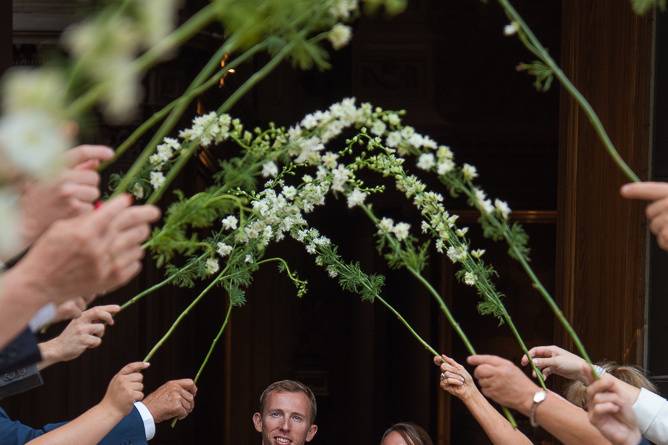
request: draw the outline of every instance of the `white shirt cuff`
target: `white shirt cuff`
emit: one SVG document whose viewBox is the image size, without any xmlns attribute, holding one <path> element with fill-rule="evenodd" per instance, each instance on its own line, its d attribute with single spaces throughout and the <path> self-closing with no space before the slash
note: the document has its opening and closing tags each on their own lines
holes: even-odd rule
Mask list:
<svg viewBox="0 0 668 445">
<path fill-rule="evenodd" d="M 137 410 L 141 416 L 144 426 L 146 438 L 147 441 L 151 440 L 154 436 L 156 431 L 154 419 L 147 407 L 141 402 L 135 402 L 134 405 Z"/>
<path fill-rule="evenodd" d="M 638 398 L 632 407 L 635 415 L 637 424 L 640 430 L 641 434 L 645 435 L 654 422 L 657 416 L 660 412 L 668 403 L 664 398 L 648 390 L 641 388 Z"/>
<path fill-rule="evenodd" d="M 41 328 L 48 324 L 55 318 L 56 314 L 56 307 L 52 302 L 40 308 L 30 321 L 29 324 L 30 329 L 34 332 L 38 332 Z"/>
</svg>

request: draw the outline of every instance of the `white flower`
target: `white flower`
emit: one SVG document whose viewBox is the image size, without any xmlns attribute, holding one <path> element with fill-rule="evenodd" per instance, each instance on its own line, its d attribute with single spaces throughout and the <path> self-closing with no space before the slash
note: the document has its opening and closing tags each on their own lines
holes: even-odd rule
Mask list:
<svg viewBox="0 0 668 445">
<path fill-rule="evenodd" d="M 401 122 L 400 118 L 397 113 L 388 113 L 387 116 L 387 121 L 390 125 L 394 126 L 398 126 Z"/>
<path fill-rule="evenodd" d="M 437 163 L 437 173 L 440 175 L 444 175 L 448 173 L 453 170 L 455 165 L 453 161 L 449 159 L 445 159 Z"/>
<path fill-rule="evenodd" d="M 321 158 L 323 165 L 327 168 L 331 170 L 335 168 L 336 168 L 339 155 L 331 152 L 326 152 Z"/>
<path fill-rule="evenodd" d="M 401 241 L 406 239 L 409 235 L 410 225 L 406 223 L 402 222 L 396 224 L 393 229 L 393 232 L 397 238 L 397 239 Z"/>
<path fill-rule="evenodd" d="M 278 173 L 278 168 L 276 164 L 272 161 L 270 161 L 263 164 L 262 172 L 262 176 L 265 177 L 275 177 Z"/>
<path fill-rule="evenodd" d="M 336 269 L 333 265 L 331 265 L 327 267 L 327 269 L 328 275 L 332 278 L 336 278 L 338 275 L 338 273 Z"/>
<path fill-rule="evenodd" d="M 476 275 L 470 272 L 466 272 L 464 275 L 464 283 L 470 286 L 474 286 L 476 284 L 477 280 Z"/>
<path fill-rule="evenodd" d="M 478 176 L 477 171 L 477 169 L 473 166 L 469 164 L 465 163 L 463 165 L 461 170 L 463 175 L 464 179 L 469 181 L 474 179 Z"/>
<path fill-rule="evenodd" d="M 141 200 L 144 196 L 144 188 L 139 183 L 135 183 L 132 189 L 132 195 L 136 198 Z"/>
<path fill-rule="evenodd" d="M 234 230 L 237 228 L 238 222 L 237 218 L 233 215 L 230 215 L 226 217 L 221 221 L 224 229 L 229 230 Z"/>
<path fill-rule="evenodd" d="M 352 12 L 358 9 L 358 0 L 337 0 L 334 4 L 330 9 L 331 15 L 336 19 L 349 19 L 351 12 Z"/>
<path fill-rule="evenodd" d="M 47 113 L 40 111 L 20 111 L 5 115 L 0 121 L 0 155 L 4 160 L 4 164 L 9 163 L 9 169 L 13 168 L 32 176 L 43 178 L 54 175 L 62 165 L 64 152 L 74 144 L 66 135 L 60 122 Z"/>
<path fill-rule="evenodd" d="M 482 213 L 492 213 L 495 209 L 490 200 L 486 198 L 485 192 L 479 189 L 475 188 L 474 190 L 476 199 L 480 208 Z"/>
<path fill-rule="evenodd" d="M 216 273 L 220 269 L 219 264 L 217 259 L 215 258 L 208 258 L 206 262 L 206 270 L 209 275 Z"/>
<path fill-rule="evenodd" d="M 352 175 L 352 173 L 343 165 L 338 165 L 337 168 L 332 171 L 332 184 L 331 189 L 335 191 L 342 192 L 344 191 L 344 187 L 347 182 Z"/>
<path fill-rule="evenodd" d="M 173 154 L 173 149 L 171 145 L 166 143 L 164 143 L 157 146 L 157 156 L 161 162 L 166 162 L 170 160 Z"/>
<path fill-rule="evenodd" d="M 506 25 L 503 32 L 505 36 L 509 36 L 513 35 L 517 32 L 519 28 L 518 23 L 513 21 L 509 24 Z"/>
<path fill-rule="evenodd" d="M 479 249 L 471 251 L 471 254 L 474 258 L 479 259 L 484 255 L 485 251 L 484 249 Z"/>
<path fill-rule="evenodd" d="M 3 77 L 2 93 L 1 97 L 3 111 L 7 113 L 32 110 L 40 110 L 56 116 L 60 115 L 64 111 L 66 86 L 65 79 L 61 73 L 52 69 L 38 69 L 12 68 Z"/>
<path fill-rule="evenodd" d="M 165 181 L 165 178 L 162 172 L 151 171 L 150 176 L 150 182 L 153 188 L 157 190 L 158 189 L 162 186 Z"/>
<path fill-rule="evenodd" d="M 308 114 L 302 119 L 301 126 L 306 129 L 309 130 L 317 126 L 318 124 L 318 119 L 312 114 Z"/>
<path fill-rule="evenodd" d="M 0 191 L 0 225 L 3 227 L 0 231 L 0 252 L 4 255 L 10 255 L 16 252 L 16 249 L 20 247 L 19 241 L 21 224 L 20 219 L 20 210 L 18 206 L 18 196 L 10 192 L 6 188 Z"/>
<path fill-rule="evenodd" d="M 430 231 L 430 226 L 426 221 L 422 221 L 421 223 L 421 227 L 422 233 L 428 233 L 429 229 Z"/>
<path fill-rule="evenodd" d="M 444 243 L 442 239 L 437 239 L 435 245 L 436 250 L 440 253 L 443 253 L 444 247 Z"/>
<path fill-rule="evenodd" d="M 388 233 L 394 230 L 394 221 L 390 218 L 385 217 L 380 220 L 379 224 L 379 228 L 382 233 Z"/>
<path fill-rule="evenodd" d="M 182 0 L 143 0 L 137 3 L 139 16 L 147 43 L 147 47 L 153 46 L 157 44 L 171 32 L 174 27 L 176 21 L 178 9 Z"/>
<path fill-rule="evenodd" d="M 329 31 L 328 35 L 328 39 L 332 45 L 332 47 L 336 50 L 340 49 L 346 46 L 350 41 L 352 37 L 352 30 L 349 26 L 338 23 Z"/>
<path fill-rule="evenodd" d="M 464 227 L 456 230 L 456 235 L 459 237 L 464 237 L 468 232 L 469 228 L 468 227 Z"/>
<path fill-rule="evenodd" d="M 282 190 L 282 195 L 286 197 L 285 198 L 289 200 L 293 200 L 295 197 L 297 193 L 297 189 L 295 187 L 291 186 L 284 186 Z"/>
<path fill-rule="evenodd" d="M 220 243 L 217 243 L 217 253 L 222 257 L 224 257 L 228 255 L 232 252 L 233 248 L 233 247 L 226 244 L 222 242 L 218 242 Z"/>
<path fill-rule="evenodd" d="M 402 139 L 401 133 L 397 131 L 396 131 L 389 133 L 386 139 L 386 143 L 387 147 L 391 148 L 395 148 L 396 147 L 401 143 Z"/>
<path fill-rule="evenodd" d="M 377 120 L 373 125 L 370 130 L 371 133 L 377 136 L 382 136 L 385 132 L 387 127 L 386 126 L 381 120 Z"/>
<path fill-rule="evenodd" d="M 367 193 L 363 192 L 356 188 L 352 191 L 350 195 L 348 195 L 347 202 L 349 208 L 352 208 L 359 205 L 362 205 L 367 196 Z"/>
<path fill-rule="evenodd" d="M 254 260 L 252 255 L 251 254 L 247 254 L 245 257 L 244 262 L 247 263 L 252 263 Z"/>
<path fill-rule="evenodd" d="M 299 153 L 296 159 L 295 158 L 295 163 L 300 164 L 306 163 L 313 164 L 320 160 L 320 156 L 319 152 L 324 149 L 324 146 L 320 140 L 316 137 L 312 137 L 308 139 L 302 139 L 298 141 Z"/>
<path fill-rule="evenodd" d="M 435 158 L 433 154 L 431 153 L 424 153 L 419 156 L 417 164 L 417 167 L 423 170 L 429 171 L 430 170 L 434 167 L 435 163 Z"/>
<path fill-rule="evenodd" d="M 447 251 L 447 255 L 452 262 L 455 263 L 462 261 L 467 257 L 468 253 L 466 247 L 461 247 L 457 248 L 450 246 Z"/>
<path fill-rule="evenodd" d="M 503 219 L 507 220 L 511 212 L 511 210 L 507 203 L 501 200 L 497 199 L 496 199 L 494 203 L 496 210 L 503 218 Z"/>
<path fill-rule="evenodd" d="M 452 152 L 448 146 L 443 145 L 438 147 L 437 153 L 437 157 L 439 161 L 447 159 L 451 161 L 454 157 L 454 156 Z"/>
</svg>

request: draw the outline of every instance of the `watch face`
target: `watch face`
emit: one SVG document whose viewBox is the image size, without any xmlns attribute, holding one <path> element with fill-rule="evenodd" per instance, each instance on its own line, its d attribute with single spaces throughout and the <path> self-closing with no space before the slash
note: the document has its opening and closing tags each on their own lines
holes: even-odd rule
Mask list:
<svg viewBox="0 0 668 445">
<path fill-rule="evenodd" d="M 533 401 L 535 403 L 539 403 L 545 400 L 546 396 L 547 395 L 545 391 L 539 391 L 534 394 Z"/>
</svg>

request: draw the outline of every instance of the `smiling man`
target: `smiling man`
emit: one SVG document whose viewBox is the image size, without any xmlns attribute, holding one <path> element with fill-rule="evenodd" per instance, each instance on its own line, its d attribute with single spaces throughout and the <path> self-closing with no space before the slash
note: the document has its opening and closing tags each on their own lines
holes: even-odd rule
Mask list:
<svg viewBox="0 0 668 445">
<path fill-rule="evenodd" d="M 317 431 L 317 425 L 314 424 L 317 411 L 316 399 L 312 391 L 305 385 L 299 382 L 290 380 L 282 380 L 271 384 L 263 392 L 260 398 L 260 412 L 256 412 L 253 416 L 253 421 L 255 428 L 262 436 L 262 445 L 303 445 L 312 440 Z"/>
</svg>

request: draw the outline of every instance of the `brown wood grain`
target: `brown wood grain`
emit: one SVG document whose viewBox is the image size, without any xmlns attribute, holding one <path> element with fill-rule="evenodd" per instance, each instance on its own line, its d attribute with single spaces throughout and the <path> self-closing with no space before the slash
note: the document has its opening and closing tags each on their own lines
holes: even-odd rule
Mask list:
<svg viewBox="0 0 668 445">
<path fill-rule="evenodd" d="M 645 253 L 646 233 L 642 205 L 621 199 L 618 188 L 627 181 L 609 158 L 584 115 L 571 99 L 562 93 L 560 145 L 558 264 L 557 275 L 557 294 L 562 298 L 564 309 L 594 360 L 608 359 L 641 364 L 643 345 L 645 277 L 646 262 Z M 651 14 L 645 17 L 635 16 L 626 0 L 597 0 L 593 1 L 565 0 L 563 4 L 562 65 L 575 84 L 591 102 L 622 156 L 641 178 L 647 178 L 650 141 L 653 18 Z"/>
</svg>

